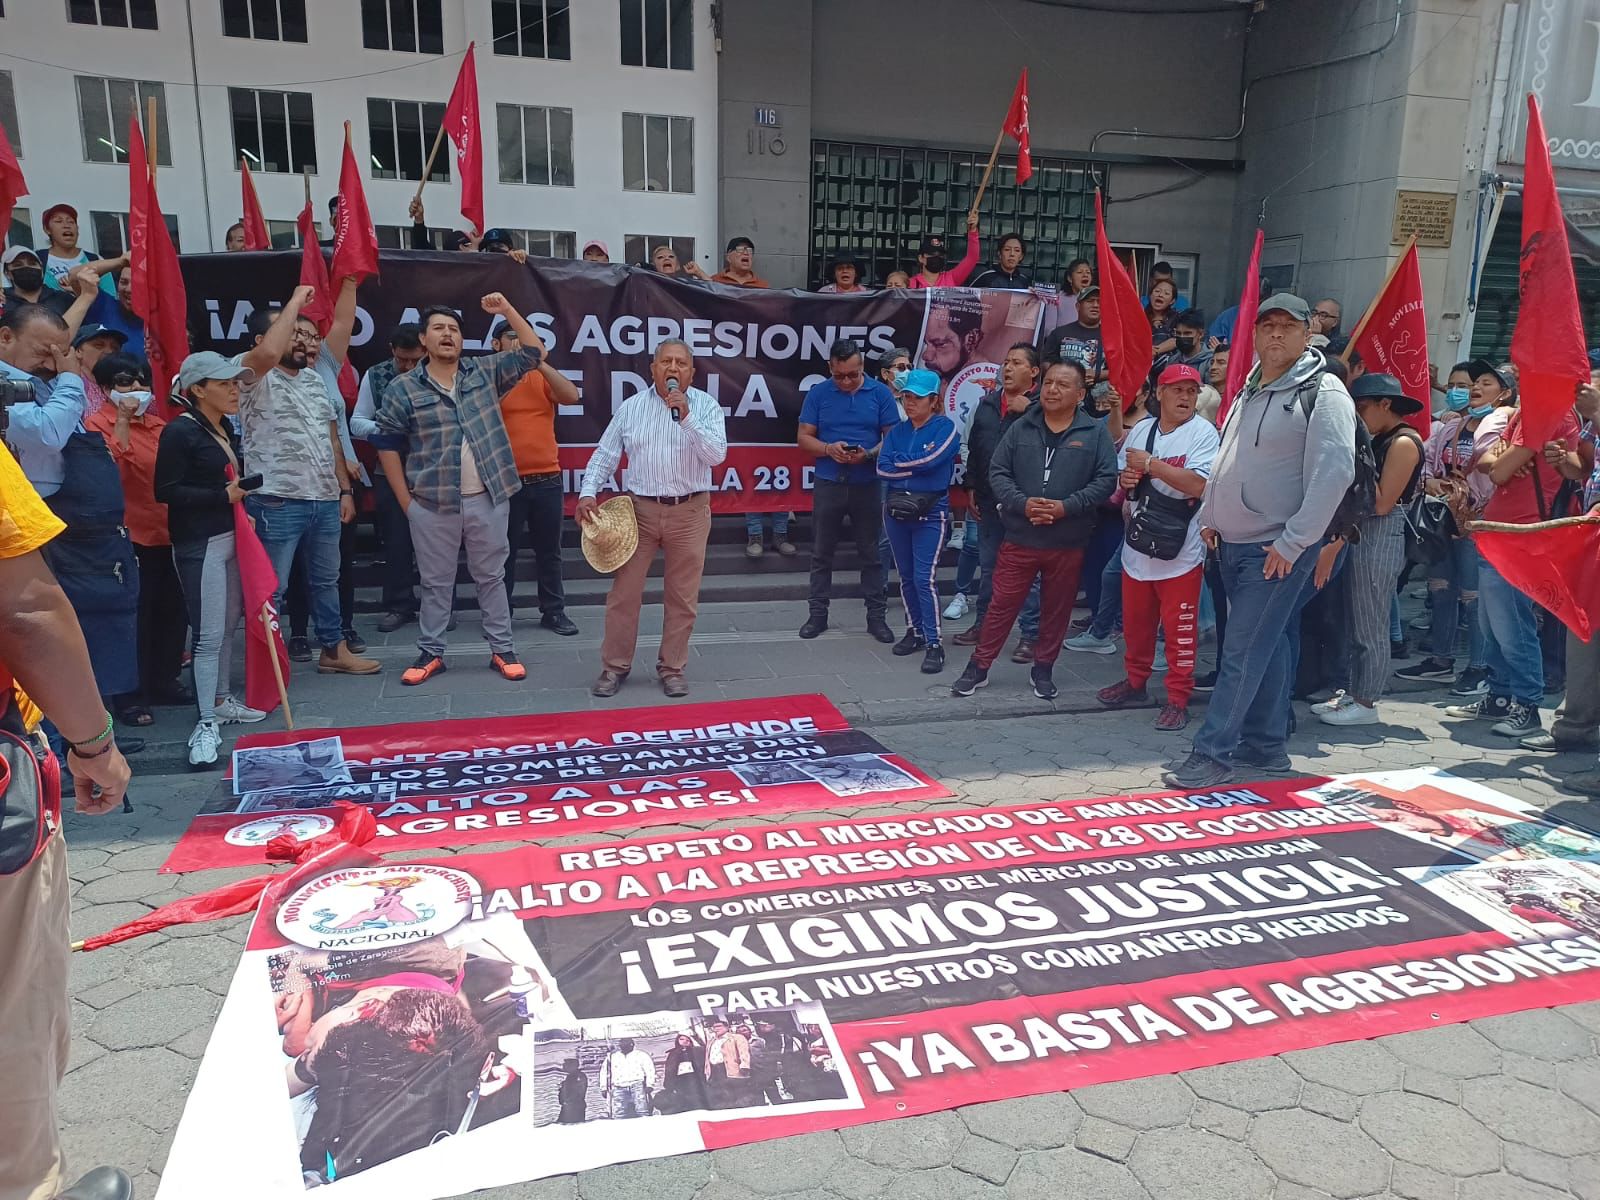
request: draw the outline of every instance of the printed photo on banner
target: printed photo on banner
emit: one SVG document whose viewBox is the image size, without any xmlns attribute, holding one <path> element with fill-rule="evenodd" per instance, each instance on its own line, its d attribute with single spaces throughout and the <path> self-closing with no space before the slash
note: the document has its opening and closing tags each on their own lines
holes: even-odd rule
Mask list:
<svg viewBox="0 0 1600 1200">
<path fill-rule="evenodd" d="M 233 756 L 233 786 L 236 793 L 242 795 L 255 792 L 272 792 L 290 789 L 323 787 L 334 784 L 350 782 L 352 777 L 340 736 L 334 735 L 298 741 L 285 745 L 265 746 L 235 750 Z"/>
<path fill-rule="evenodd" d="M 244 793 L 233 810 L 240 813 L 270 812 L 328 807 L 340 801 L 365 804 L 391 804 L 398 794 L 398 785 L 394 782 L 350 782 L 322 786 L 296 787 L 273 791 L 255 791 Z"/>
<path fill-rule="evenodd" d="M 879 755 L 862 754 L 836 757 L 822 761 L 802 763 L 800 769 L 807 778 L 817 781 L 836 796 L 857 796 L 869 793 L 899 791 L 918 787 L 920 782 Z"/>
<path fill-rule="evenodd" d="M 999 385 L 1000 364 L 1011 345 L 1019 341 L 1036 342 L 1044 303 L 1032 293 L 969 289 L 939 289 L 929 302 L 917 352 L 917 365 L 939 374 L 946 415 L 963 431 L 970 422 L 972 412 L 985 393 Z"/>
<path fill-rule="evenodd" d="M 1503 933 L 1527 941 L 1578 934 L 1600 939 L 1600 865 L 1572 863 L 1529 862 L 1461 868 L 1440 872 L 1424 877 L 1424 885 Z"/>
</svg>

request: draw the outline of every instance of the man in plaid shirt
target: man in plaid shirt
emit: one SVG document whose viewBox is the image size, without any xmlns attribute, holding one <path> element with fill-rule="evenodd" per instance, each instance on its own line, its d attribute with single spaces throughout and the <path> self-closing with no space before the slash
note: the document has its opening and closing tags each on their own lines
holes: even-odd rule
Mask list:
<svg viewBox="0 0 1600 1200">
<path fill-rule="evenodd" d="M 419 367 L 390 381 L 379 402 L 373 443 L 385 474 L 409 524 L 421 585 L 419 656 L 401 680 L 414 686 L 445 670 L 444 649 L 457 563 L 463 544 L 478 596 L 484 634 L 491 647 L 490 667 L 508 680 L 523 680 L 527 673 L 515 654 L 504 573 L 508 550 L 508 505 L 522 485 L 500 408 L 502 397 L 541 362 L 545 348 L 533 329 L 501 293 L 491 293 L 480 300 L 484 312 L 502 317 L 518 335 L 519 349 L 467 359 L 461 357 L 463 338 L 458 314 L 443 305 L 424 309 L 420 317 L 425 360 Z"/>
</svg>

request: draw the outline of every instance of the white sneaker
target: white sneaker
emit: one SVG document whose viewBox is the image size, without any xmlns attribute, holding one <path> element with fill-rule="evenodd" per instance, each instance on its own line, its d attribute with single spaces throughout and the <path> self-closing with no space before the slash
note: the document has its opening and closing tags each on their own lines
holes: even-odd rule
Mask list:
<svg viewBox="0 0 1600 1200">
<path fill-rule="evenodd" d="M 214 705 L 214 720 L 221 724 L 246 723 L 255 723 L 266 719 L 268 713 L 248 707 L 230 694 Z"/>
<path fill-rule="evenodd" d="M 1094 635 L 1090 629 L 1083 632 L 1065 641 L 1064 646 L 1070 650 L 1097 654 L 1107 656 L 1118 653 L 1115 637 L 1100 638 Z"/>
<path fill-rule="evenodd" d="M 1347 698 L 1347 703 L 1338 708 L 1318 713 L 1319 719 L 1326 724 L 1336 726 L 1353 726 L 1379 723 L 1380 719 L 1375 704 L 1371 706 L 1364 705 Z"/>
<path fill-rule="evenodd" d="M 953 524 L 952 531 L 947 544 L 948 549 L 957 551 L 964 548 L 967 525 L 965 521 L 958 521 Z"/>
<path fill-rule="evenodd" d="M 189 763 L 193 766 L 205 766 L 217 764 L 221 737 L 217 722 L 213 720 L 202 720 L 197 723 L 188 742 L 189 748 Z"/>
<path fill-rule="evenodd" d="M 1310 712 L 1320 715 L 1334 712 L 1355 704 L 1354 699 L 1342 690 L 1338 690 L 1330 699 L 1310 706 Z"/>
<path fill-rule="evenodd" d="M 958 620 L 965 616 L 969 610 L 968 598 L 962 593 L 957 592 L 947 607 L 943 610 L 943 617 L 948 620 Z"/>
</svg>

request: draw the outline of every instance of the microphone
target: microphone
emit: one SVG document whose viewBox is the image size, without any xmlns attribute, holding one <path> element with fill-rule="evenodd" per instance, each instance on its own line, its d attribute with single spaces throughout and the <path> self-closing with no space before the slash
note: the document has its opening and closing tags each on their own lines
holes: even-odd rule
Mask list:
<svg viewBox="0 0 1600 1200">
<path fill-rule="evenodd" d="M 687 415 L 687 405 L 681 394 L 681 386 L 674 376 L 667 380 L 666 387 L 668 395 L 667 402 L 675 420 L 680 421 Z"/>
</svg>

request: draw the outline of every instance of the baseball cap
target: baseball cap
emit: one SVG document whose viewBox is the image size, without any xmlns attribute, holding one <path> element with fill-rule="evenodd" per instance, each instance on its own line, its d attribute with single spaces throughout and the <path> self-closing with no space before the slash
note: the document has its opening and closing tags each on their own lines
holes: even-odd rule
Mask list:
<svg viewBox="0 0 1600 1200">
<path fill-rule="evenodd" d="M 500 227 L 491 227 L 485 231 L 480 241 L 479 250 L 484 251 L 492 244 L 498 244 L 510 248 L 513 244 L 512 239 L 506 230 Z"/>
<path fill-rule="evenodd" d="M 943 252 L 945 248 L 945 238 L 940 235 L 927 235 L 921 241 L 918 254 L 928 254 L 936 252 Z"/>
<path fill-rule="evenodd" d="M 71 216 L 75 222 L 78 218 L 78 211 L 74 206 L 64 203 L 58 203 L 47 208 L 41 216 L 41 227 L 47 229 L 50 221 L 55 214 L 65 213 Z"/>
<path fill-rule="evenodd" d="M 202 351 L 188 355 L 182 363 L 176 380 L 178 391 L 183 392 L 203 381 L 236 379 L 242 384 L 247 386 L 255 382 L 255 373 L 249 368 L 214 351 Z"/>
<path fill-rule="evenodd" d="M 1091 284 L 1080 291 L 1076 296 L 1076 300 L 1080 303 L 1087 299 L 1094 298 L 1098 298 L 1101 290 L 1099 285 Z"/>
<path fill-rule="evenodd" d="M 0 265 L 8 266 L 12 264 L 15 259 L 23 255 L 29 255 L 42 263 L 38 252 L 29 247 L 18 244 L 7 247 L 0 257 Z"/>
<path fill-rule="evenodd" d="M 1423 404 L 1406 394 L 1400 381 L 1391 374 L 1375 372 L 1364 374 L 1348 386 L 1352 400 L 1387 398 L 1391 401 L 1391 411 L 1403 417 L 1422 410 Z"/>
<path fill-rule="evenodd" d="M 749 237 L 740 235 L 730 239 L 725 248 L 725 253 L 730 253 L 741 247 L 747 247 L 754 251 L 755 245 Z"/>
<path fill-rule="evenodd" d="M 1174 363 L 1165 367 L 1161 372 L 1157 380 L 1158 386 L 1164 386 L 1186 381 L 1193 382 L 1197 384 L 1201 383 L 1201 377 L 1197 369 L 1191 365 Z"/>
<path fill-rule="evenodd" d="M 1266 316 L 1275 311 L 1282 311 L 1299 321 L 1309 324 L 1310 316 L 1310 308 L 1306 301 L 1288 292 L 1279 292 L 1271 295 L 1261 302 L 1255 319 L 1258 325 Z"/>
<path fill-rule="evenodd" d="M 121 331 L 98 324 L 87 324 L 82 326 L 72 342 L 73 348 L 77 348 L 86 342 L 102 336 L 107 336 L 117 339 L 119 347 L 126 344 L 128 340 L 127 335 Z"/>
<path fill-rule="evenodd" d="M 902 390 L 924 397 L 936 394 L 939 389 L 939 377 L 934 371 L 923 369 L 915 369 L 904 373 L 903 377 L 898 381 Z"/>
<path fill-rule="evenodd" d="M 585 242 L 580 252 L 580 257 L 585 254 L 592 248 L 597 248 L 609 259 L 609 251 L 606 243 L 598 239 L 591 239 Z"/>
</svg>

